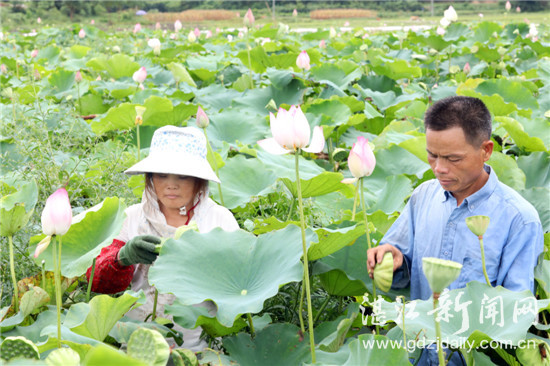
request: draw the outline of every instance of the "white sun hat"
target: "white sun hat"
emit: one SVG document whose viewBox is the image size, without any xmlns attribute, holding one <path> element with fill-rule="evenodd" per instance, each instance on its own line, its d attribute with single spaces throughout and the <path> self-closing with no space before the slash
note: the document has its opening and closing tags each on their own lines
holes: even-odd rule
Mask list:
<svg viewBox="0 0 550 366">
<path fill-rule="evenodd" d="M 132 175 L 150 173 L 172 174 L 196 177 L 220 183 L 220 181 L 212 169 L 206 158 L 207 149 L 206 146 L 206 139 L 202 131 L 194 127 L 185 127 L 165 126 L 155 130 L 152 140 L 148 156 L 125 171 L 126 174 Z"/>
</svg>

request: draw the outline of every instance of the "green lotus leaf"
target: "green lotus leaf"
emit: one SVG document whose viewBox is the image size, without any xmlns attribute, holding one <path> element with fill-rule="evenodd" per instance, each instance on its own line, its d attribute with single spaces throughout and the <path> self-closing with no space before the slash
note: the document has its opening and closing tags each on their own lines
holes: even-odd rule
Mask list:
<svg viewBox="0 0 550 366">
<path fill-rule="evenodd" d="M 47 366 L 80 366 L 80 357 L 77 352 L 70 348 L 60 348 L 51 352 L 46 359 Z"/>
<path fill-rule="evenodd" d="M 250 202 L 253 197 L 265 195 L 274 191 L 274 184 L 277 178 L 273 172 L 266 169 L 264 165 L 257 159 L 248 159 L 240 155 L 226 161 L 225 165 L 219 170 L 219 177 L 222 182 L 221 187 L 224 200 L 224 205 L 228 208 L 232 209 Z M 220 199 L 217 187 L 213 184 L 210 190 L 217 201 Z"/>
<path fill-rule="evenodd" d="M 324 228 L 315 229 L 316 234 L 317 234 L 320 241 L 311 245 L 308 251 L 308 259 L 311 261 L 316 260 L 329 255 L 348 245 L 352 245 L 358 237 L 365 234 L 365 229 L 364 225 L 345 221 L 340 224 L 334 224 Z"/>
<path fill-rule="evenodd" d="M 88 268 L 92 265 L 93 260 L 100 252 L 103 247 L 111 244 L 113 239 L 118 235 L 122 226 L 125 216 L 124 212 L 125 206 L 117 197 L 107 198 L 101 203 L 74 217 L 72 224 L 69 230 L 62 238 L 62 247 L 61 270 L 64 277 L 76 277 L 85 273 Z M 33 258 L 38 265 L 45 259 L 45 268 L 50 271 L 53 271 L 53 266 L 52 251 L 54 246 L 50 245 L 38 258 Z M 31 237 L 31 242 L 30 253 L 34 252 L 35 246 L 40 240 L 44 238 L 44 235 Z"/>
<path fill-rule="evenodd" d="M 306 198 L 320 196 L 337 191 L 344 191 L 350 189 L 349 185 L 341 183 L 344 178 L 341 173 L 327 172 L 326 171 L 308 180 L 300 179 L 302 195 L 302 198 Z M 294 197 L 297 197 L 297 183 L 288 178 L 282 178 L 282 181 Z M 300 177 L 302 177 L 301 173 Z"/>
<path fill-rule="evenodd" d="M 342 365 L 346 366 L 360 365 L 385 365 L 390 359 L 392 365 L 410 365 L 407 352 L 404 348 L 396 347 L 379 347 L 377 342 L 389 342 L 389 338 L 380 335 L 362 334 L 355 340 L 349 343 L 350 355 L 346 362 Z"/>
<path fill-rule="evenodd" d="M 493 151 L 491 157 L 487 163 L 489 165 L 493 168 L 497 175 L 500 181 L 516 190 L 521 190 L 525 188 L 526 177 L 524 172 L 519 168 L 515 159 L 509 155 L 507 155 L 497 151 Z"/>
<path fill-rule="evenodd" d="M 58 69 L 48 76 L 48 79 L 51 89 L 48 94 L 53 96 L 58 99 L 62 98 L 73 93 L 76 97 L 76 89 L 73 90 L 73 86 L 75 82 L 75 76 L 74 72 L 63 69 Z"/>
<path fill-rule="evenodd" d="M 257 153 L 258 159 L 264 164 L 267 169 L 272 171 L 278 178 L 286 178 L 293 182 L 296 182 L 296 176 L 295 157 L 290 155 L 273 155 L 268 153 L 260 148 Z M 299 158 L 300 180 L 309 180 L 319 175 L 324 172 L 324 169 L 319 166 L 312 161 L 304 159 L 301 155 Z"/>
<path fill-rule="evenodd" d="M 123 365 L 128 366 L 150 366 L 145 362 L 141 360 L 136 359 L 130 356 L 123 352 L 111 347 L 104 345 L 100 345 L 95 347 L 94 347 L 89 351 L 84 360 L 83 364 L 88 365 L 117 366 Z"/>
<path fill-rule="evenodd" d="M 529 136 L 524 130 L 524 127 L 516 120 L 512 118 L 502 117 L 496 117 L 495 120 L 496 122 L 500 122 L 502 125 L 510 135 L 514 141 L 520 148 L 524 149 L 529 152 L 542 151 L 548 152 L 543 140 L 539 137 Z"/>
<path fill-rule="evenodd" d="M 210 124 L 207 129 L 209 138 L 220 142 L 224 141 L 230 144 L 234 144 L 238 141 L 247 144 L 254 144 L 259 140 L 263 139 L 269 130 L 268 126 L 258 123 L 259 116 L 254 113 L 249 113 L 237 108 L 229 108 L 219 113 L 214 113 L 209 115 L 210 120 Z"/>
<path fill-rule="evenodd" d="M 25 292 L 22 297 L 20 303 L 20 312 L 26 316 L 30 314 L 39 308 L 49 303 L 50 301 L 50 296 L 46 291 L 39 287 L 32 287 L 29 291 Z"/>
<path fill-rule="evenodd" d="M 269 66 L 273 66 L 268 56 L 262 46 L 258 46 L 253 48 L 247 54 L 247 51 L 241 51 L 236 55 L 247 68 L 249 67 L 249 54 L 250 56 L 251 66 L 252 70 L 256 73 L 264 73 Z"/>
<path fill-rule="evenodd" d="M 536 99 L 532 94 L 532 92 L 519 82 L 505 79 L 493 79 L 491 80 L 486 80 L 479 84 L 475 90 L 483 95 L 491 96 L 492 95 L 498 95 L 502 97 L 505 102 L 514 103 L 518 108 L 525 109 L 529 109 L 533 110 L 539 107 Z"/>
<path fill-rule="evenodd" d="M 526 177 L 525 186 L 527 189 L 535 187 L 550 187 L 550 154 L 546 152 L 535 152 L 525 156 L 520 156 L 517 161 L 518 167 L 524 171 Z"/>
<path fill-rule="evenodd" d="M 292 324 L 284 323 L 276 323 L 268 326 L 256 333 L 253 340 L 249 334 L 241 333 L 224 339 L 223 344 L 229 354 L 231 359 L 242 366 L 270 365 L 274 366 L 281 365 L 300 365 L 305 362 L 310 362 L 311 358 L 309 348 L 309 335 L 300 336 L 298 327 Z"/>
<path fill-rule="evenodd" d="M 149 271 L 149 281 L 157 287 L 159 291 L 176 295 L 183 305 L 197 304 L 205 300 L 213 300 L 218 307 L 217 318 L 223 326 L 231 326 L 237 315 L 245 313 L 256 313 L 260 311 L 265 300 L 277 293 L 279 286 L 292 281 L 300 281 L 303 275 L 303 270 L 300 258 L 302 254 L 301 231 L 297 226 L 291 225 L 282 230 L 261 235 L 257 237 L 242 230 L 226 232 L 219 228 L 202 234 L 191 231 L 185 232 L 179 240 L 170 239 L 163 245 L 163 252 Z M 307 242 L 316 241 L 316 234 L 309 232 L 307 236 Z"/>
<path fill-rule="evenodd" d="M 2 192 L 2 197 L 0 200 L 0 236 L 11 236 L 26 225 L 34 210 L 38 197 L 38 189 L 35 181 L 25 182 L 21 182 L 9 180 L 0 181 Z"/>
<path fill-rule="evenodd" d="M 179 82 L 184 82 L 190 85 L 191 86 L 196 88 L 197 86 L 193 79 L 190 75 L 186 68 L 183 65 L 176 63 L 173 62 L 167 65 L 167 66 L 174 76 L 175 79 Z"/>
<path fill-rule="evenodd" d="M 541 222 L 544 233 L 550 231 L 550 211 L 548 208 L 548 197 L 550 197 L 550 188 L 546 187 L 535 187 L 523 190 L 519 192 L 523 197 L 533 205 L 538 212 Z"/>
<path fill-rule="evenodd" d="M 196 97 L 196 103 L 202 105 L 204 110 L 220 110 L 225 109 L 231 105 L 233 101 L 241 97 L 242 93 L 230 88 L 225 88 L 224 86 L 217 84 L 213 84 L 193 91 Z M 234 123 L 239 120 L 233 120 Z M 212 118 L 212 114 L 208 117 Z"/>
<path fill-rule="evenodd" d="M 359 296 L 367 292 L 367 289 L 362 281 L 351 279 L 341 270 L 336 269 L 319 274 L 319 278 L 322 286 L 328 294 L 338 296 Z M 324 265 L 315 263 L 314 273 L 317 273 Z"/>
<path fill-rule="evenodd" d="M 312 103 L 308 105 L 304 105 L 303 111 L 307 116 L 311 115 L 323 117 L 323 126 L 328 125 L 336 126 L 343 124 L 347 122 L 351 116 L 351 112 L 349 107 L 344 103 L 338 100 L 332 99 L 330 100 L 317 100 Z M 313 119 L 309 118 L 311 120 Z"/>
<path fill-rule="evenodd" d="M 115 79 L 118 79 L 122 77 L 131 77 L 135 71 L 139 69 L 140 65 L 132 60 L 132 58 L 124 54 L 116 54 L 109 58 L 104 57 L 104 56 L 91 59 L 91 60 L 86 63 L 86 66 L 91 68 L 99 72 L 107 71 L 110 76 Z"/>
<path fill-rule="evenodd" d="M 83 323 L 71 329 L 74 333 L 98 340 L 103 341 L 113 327 L 122 317 L 136 302 L 138 298 L 128 293 L 124 293 L 121 297 L 113 298 L 107 295 L 99 295 L 90 300 L 89 307 L 89 311 Z"/>
</svg>

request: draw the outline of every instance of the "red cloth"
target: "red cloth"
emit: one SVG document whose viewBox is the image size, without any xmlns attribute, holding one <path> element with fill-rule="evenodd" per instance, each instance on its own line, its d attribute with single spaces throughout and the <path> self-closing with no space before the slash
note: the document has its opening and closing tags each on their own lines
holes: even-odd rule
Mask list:
<svg viewBox="0 0 550 366">
<path fill-rule="evenodd" d="M 116 259 L 119 251 L 125 244 L 124 242 L 114 239 L 112 244 L 102 249 L 99 255 L 96 259 L 94 277 L 91 291 L 108 294 L 110 294 L 125 291 L 131 283 L 134 272 L 134 265 L 126 266 L 120 265 Z M 86 272 L 86 276 L 89 282 L 92 268 L 91 266 Z"/>
</svg>

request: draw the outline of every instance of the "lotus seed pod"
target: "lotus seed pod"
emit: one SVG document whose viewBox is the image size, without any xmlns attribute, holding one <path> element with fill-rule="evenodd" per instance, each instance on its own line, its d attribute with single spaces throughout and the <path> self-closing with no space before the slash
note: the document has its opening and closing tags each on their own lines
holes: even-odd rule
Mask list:
<svg viewBox="0 0 550 366">
<path fill-rule="evenodd" d="M 373 272 L 373 276 L 374 284 L 383 291 L 386 292 L 390 290 L 393 279 L 393 267 L 394 263 L 393 260 L 393 256 L 391 252 L 386 252 L 381 263 L 378 263 L 375 267 Z"/>
<path fill-rule="evenodd" d="M 17 336 L 15 337 L 8 337 L 1 343 L 0 348 L 0 359 L 7 361 L 17 358 L 34 359 L 40 359 L 40 354 L 35 344 L 31 341 L 21 336 Z"/>
<path fill-rule="evenodd" d="M 186 349 L 173 349 L 171 355 L 172 361 L 175 366 L 198 366 L 198 361 L 195 353 L 190 350 Z"/>
<path fill-rule="evenodd" d="M 490 218 L 487 216 L 477 215 L 479 216 L 474 216 L 468 217 L 465 219 L 468 227 L 474 234 L 478 236 L 478 237 L 483 236 L 487 229 L 490 221 Z"/>
<path fill-rule="evenodd" d="M 453 261 L 430 257 L 422 257 L 423 267 L 423 271 L 429 283 L 432 292 L 439 294 L 453 282 L 458 278 L 463 265 Z"/>
<path fill-rule="evenodd" d="M 522 365 L 531 366 L 550 366 L 550 347 L 544 340 L 536 339 L 530 339 L 527 344 L 529 346 L 522 348 L 518 348 L 516 351 L 516 355 L 518 359 Z"/>
<path fill-rule="evenodd" d="M 48 366 L 80 366 L 80 357 L 78 353 L 74 350 L 70 348 L 60 348 L 56 349 L 49 354 L 45 361 Z"/>
<path fill-rule="evenodd" d="M 153 366 L 164 366 L 166 365 L 170 355 L 170 349 L 168 344 L 162 335 L 162 334 L 155 330 L 144 328 L 140 328 L 131 334 L 127 347 L 127 354 L 135 358 L 143 361 L 147 364 Z"/>
</svg>

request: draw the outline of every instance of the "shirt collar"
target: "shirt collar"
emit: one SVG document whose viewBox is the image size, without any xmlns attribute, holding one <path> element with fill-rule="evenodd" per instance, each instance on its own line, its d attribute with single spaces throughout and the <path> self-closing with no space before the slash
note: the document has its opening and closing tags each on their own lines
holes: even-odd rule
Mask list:
<svg viewBox="0 0 550 366">
<path fill-rule="evenodd" d="M 497 186 L 499 181 L 496 174 L 488 164 L 484 164 L 485 171 L 489 174 L 489 178 L 483 187 L 479 190 L 473 194 L 464 199 L 464 201 L 467 206 L 469 211 L 472 212 L 479 204 L 481 202 L 491 195 Z M 442 192 L 442 202 L 447 201 L 451 197 L 452 197 L 451 193 L 440 188 Z"/>
</svg>

